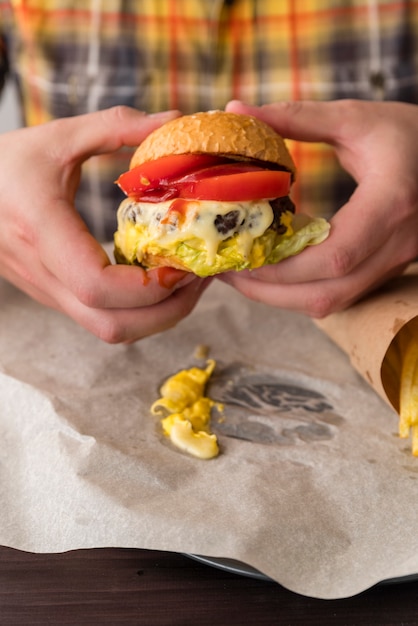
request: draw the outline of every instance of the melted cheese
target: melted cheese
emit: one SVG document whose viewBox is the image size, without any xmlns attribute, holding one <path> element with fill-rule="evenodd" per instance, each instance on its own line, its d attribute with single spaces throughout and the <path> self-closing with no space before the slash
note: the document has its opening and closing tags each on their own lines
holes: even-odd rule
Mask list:
<svg viewBox="0 0 418 626">
<path fill-rule="evenodd" d="M 236 236 L 239 250 L 244 258 L 248 257 L 254 240 L 265 232 L 273 220 L 273 210 L 267 200 L 242 202 L 230 202 L 182 200 L 179 207 L 178 200 L 155 203 L 136 202 L 128 197 L 121 204 L 118 211 L 118 230 L 115 236 L 116 245 L 130 262 L 136 258 L 140 263 L 146 251 L 158 253 L 158 248 L 173 249 L 181 242 L 192 242 L 197 246 L 206 249 L 208 264 L 212 263 L 221 242 L 232 236 Z M 235 226 L 226 232 L 220 232 L 216 225 L 216 219 L 233 211 L 238 214 Z"/>
</svg>

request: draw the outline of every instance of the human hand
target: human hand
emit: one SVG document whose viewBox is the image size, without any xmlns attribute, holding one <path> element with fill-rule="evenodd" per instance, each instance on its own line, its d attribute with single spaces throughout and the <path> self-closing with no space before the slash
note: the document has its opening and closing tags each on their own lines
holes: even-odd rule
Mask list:
<svg viewBox="0 0 418 626">
<path fill-rule="evenodd" d="M 124 145 L 136 147 L 152 130 L 179 114 L 175 111 L 150 116 L 122 106 L 73 118 L 57 120 L 40 126 L 15 131 L 0 135 L 1 173 L 0 180 L 0 275 L 41 303 L 64 313 L 108 343 L 129 342 L 172 327 L 192 310 L 207 282 L 181 271 L 164 268 L 148 272 L 135 266 L 112 265 L 101 245 L 93 238 L 74 206 L 74 198 L 78 186 L 82 162 L 91 156 L 115 151 Z"/>
<path fill-rule="evenodd" d="M 332 145 L 341 164 L 357 183 L 357 187 L 350 199 L 332 218 L 330 235 L 327 240 L 275 265 L 263 267 L 250 272 L 230 273 L 221 278 L 250 298 L 273 306 L 299 311 L 317 318 L 345 308 L 365 294 L 403 271 L 409 262 L 418 257 L 418 106 L 394 102 L 380 103 L 347 101 L 281 103 L 255 107 L 248 106 L 236 101 L 230 102 L 226 109 L 237 113 L 252 114 L 268 123 L 286 138 L 310 142 L 325 142 Z"/>
</svg>

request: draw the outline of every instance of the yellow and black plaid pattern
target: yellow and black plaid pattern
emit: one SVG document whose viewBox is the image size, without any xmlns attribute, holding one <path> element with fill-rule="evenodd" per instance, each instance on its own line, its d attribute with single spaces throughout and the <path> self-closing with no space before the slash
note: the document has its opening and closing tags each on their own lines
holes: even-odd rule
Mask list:
<svg viewBox="0 0 418 626">
<path fill-rule="evenodd" d="M 0 0 L 0 86 L 7 70 L 16 77 L 22 95 L 23 115 L 26 124 L 38 124 L 57 117 L 70 116 L 119 104 L 126 104 L 148 112 L 177 108 L 186 113 L 223 107 L 233 97 L 254 104 L 300 99 L 328 100 L 340 98 L 383 99 L 418 103 L 418 0 L 229 0 L 89 0 L 12 0 L 8 2 Z M 338 209 L 352 191 L 352 182 L 340 171 L 330 148 L 324 145 L 299 143 L 291 146 L 300 173 L 294 199 L 301 210 L 328 216 Z M 109 237 L 114 227 L 118 193 L 112 182 L 128 162 L 126 158 L 101 158 L 102 178 L 96 166 L 87 171 L 77 200 L 87 222 L 99 237 Z M 102 201 L 93 198 L 99 187 Z"/>
</svg>

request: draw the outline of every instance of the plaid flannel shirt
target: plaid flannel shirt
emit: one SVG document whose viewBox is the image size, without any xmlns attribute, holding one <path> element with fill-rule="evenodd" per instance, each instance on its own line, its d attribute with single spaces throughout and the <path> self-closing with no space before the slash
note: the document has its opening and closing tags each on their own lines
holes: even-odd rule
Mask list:
<svg viewBox="0 0 418 626">
<path fill-rule="evenodd" d="M 147 112 L 178 108 L 185 113 L 223 108 L 229 99 L 236 98 L 258 105 L 282 100 L 355 98 L 372 100 L 381 99 L 418 103 L 418 0 L 124 0 L 10 0 L 0 0 L 0 87 L 8 73 L 16 81 L 21 99 L 23 124 L 38 124 L 59 117 L 76 115 L 118 104 L 125 104 Z M 353 182 L 340 168 L 330 147 L 320 144 L 288 142 L 301 174 L 294 191 L 297 206 L 306 212 L 329 216 L 342 205 L 353 190 Z M 99 239 L 111 238 L 115 226 L 115 213 L 121 194 L 112 181 L 128 166 L 129 154 L 123 151 L 117 155 L 93 158 L 86 165 L 77 199 L 79 210 Z"/>
</svg>

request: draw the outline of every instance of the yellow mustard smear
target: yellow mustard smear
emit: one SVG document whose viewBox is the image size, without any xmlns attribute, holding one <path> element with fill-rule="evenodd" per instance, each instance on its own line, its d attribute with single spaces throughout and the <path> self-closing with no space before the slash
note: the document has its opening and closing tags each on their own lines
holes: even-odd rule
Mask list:
<svg viewBox="0 0 418 626">
<path fill-rule="evenodd" d="M 208 359 L 206 368 L 193 367 L 189 369 L 184 369 L 167 379 L 160 388 L 161 397 L 152 404 L 151 409 L 152 414 L 166 416 L 161 419 L 163 431 L 170 439 L 173 444 L 181 450 L 201 459 L 209 459 L 215 457 L 220 453 L 216 435 L 210 432 L 210 420 L 212 408 L 216 408 L 219 412 L 223 411 L 223 405 L 205 396 L 206 385 L 214 370 L 216 364 L 214 360 Z"/>
</svg>

